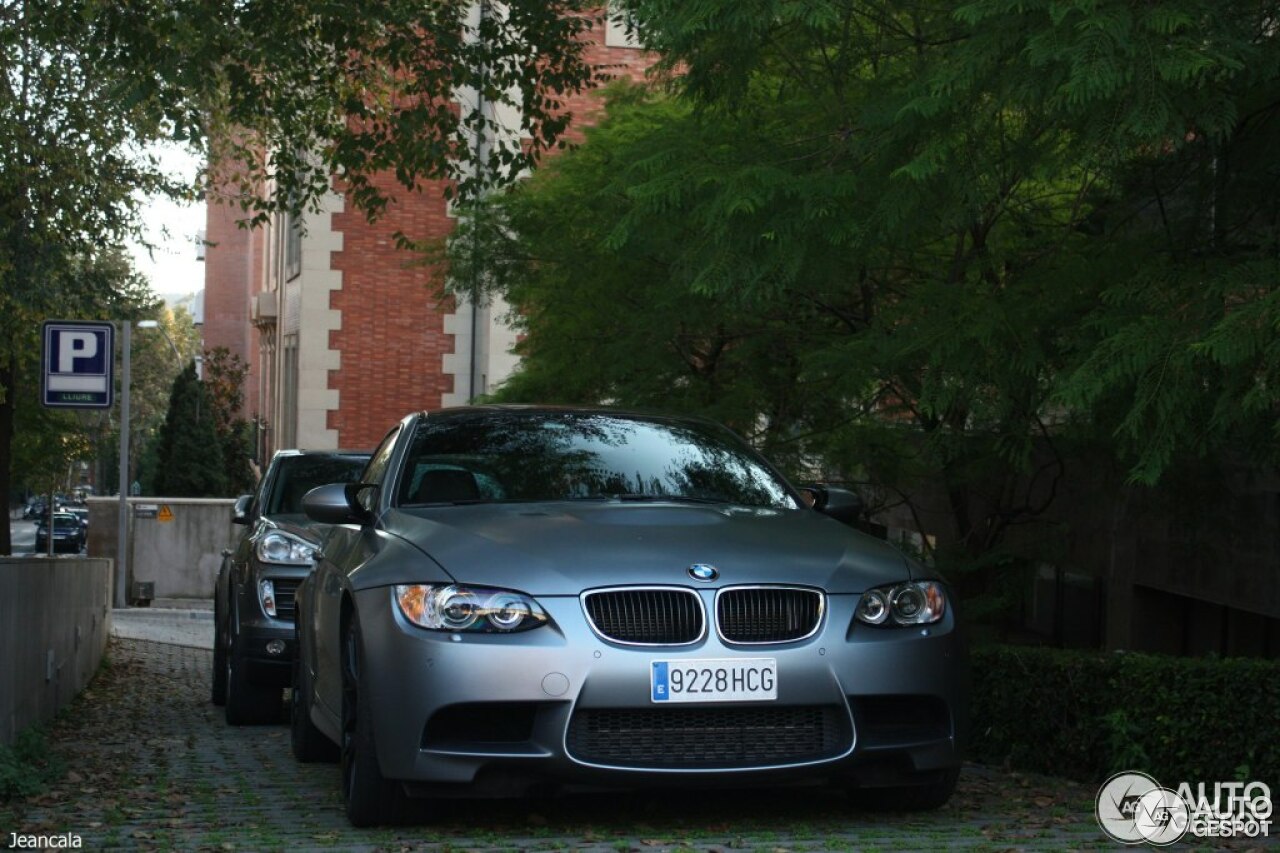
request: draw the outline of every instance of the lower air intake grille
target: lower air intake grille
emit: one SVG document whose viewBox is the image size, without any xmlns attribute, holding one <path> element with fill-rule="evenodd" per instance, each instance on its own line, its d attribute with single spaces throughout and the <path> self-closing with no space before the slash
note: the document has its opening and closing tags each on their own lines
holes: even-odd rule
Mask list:
<svg viewBox="0 0 1280 853">
<path fill-rule="evenodd" d="M 837 706 L 756 706 L 737 708 L 578 709 L 571 720 L 567 744 L 570 753 L 580 761 L 609 766 L 660 769 L 710 769 L 783 765 L 835 757 L 847 750 L 852 738 L 847 711 Z"/>
</svg>

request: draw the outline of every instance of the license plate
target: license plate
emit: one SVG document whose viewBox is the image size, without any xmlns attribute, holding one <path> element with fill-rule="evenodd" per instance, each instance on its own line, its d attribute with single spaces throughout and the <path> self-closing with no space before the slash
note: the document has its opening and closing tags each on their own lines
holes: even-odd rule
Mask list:
<svg viewBox="0 0 1280 853">
<path fill-rule="evenodd" d="M 653 703 L 723 702 L 777 700 L 777 668 L 775 659 L 760 658 L 756 659 L 712 659 L 672 661 L 660 660 L 651 662 L 651 699 Z"/>
</svg>

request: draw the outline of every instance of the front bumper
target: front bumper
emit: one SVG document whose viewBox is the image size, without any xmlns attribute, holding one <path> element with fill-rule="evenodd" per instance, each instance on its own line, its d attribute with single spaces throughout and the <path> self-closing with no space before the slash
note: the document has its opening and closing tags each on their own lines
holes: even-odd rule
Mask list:
<svg viewBox="0 0 1280 853">
<path fill-rule="evenodd" d="M 236 585 L 238 622 L 233 652 L 244 666 L 250 683 L 284 687 L 290 685 L 292 664 L 297 652 L 293 612 L 293 592 L 309 571 L 308 567 L 264 567 L 249 573 L 250 583 Z M 258 591 L 258 583 L 263 579 L 271 579 L 276 586 L 278 611 L 275 617 L 268 616 L 263 610 Z"/>
<path fill-rule="evenodd" d="M 421 630 L 402 618 L 386 587 L 356 594 L 380 768 L 386 777 L 406 782 L 411 793 L 430 795 L 518 795 L 551 782 L 574 789 L 690 784 L 753 785 L 842 780 L 870 786 L 928 781 L 961 763 L 961 736 L 967 719 L 965 654 L 951 613 L 930 629 L 878 629 L 853 622 L 858 596 L 830 596 L 820 631 L 806 640 L 786 644 L 746 645 L 726 643 L 712 633 L 691 647 L 635 647 L 606 642 L 591 631 L 577 597 L 538 599 L 553 620 L 550 626 L 511 635 L 451 634 Z M 668 705 L 651 702 L 650 662 L 764 657 L 777 660 L 778 697 L 775 701 Z M 713 592 L 702 591 L 710 608 Z"/>
</svg>

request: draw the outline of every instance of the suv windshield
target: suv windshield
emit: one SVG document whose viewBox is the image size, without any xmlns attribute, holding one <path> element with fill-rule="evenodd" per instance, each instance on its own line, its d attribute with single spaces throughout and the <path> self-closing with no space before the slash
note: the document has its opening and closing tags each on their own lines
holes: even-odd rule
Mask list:
<svg viewBox="0 0 1280 853">
<path fill-rule="evenodd" d="M 753 507 L 798 508 L 785 485 L 733 434 L 709 423 L 595 413 L 565 412 L 506 412 L 498 411 L 428 417 L 419 427 L 405 461 L 398 497 L 400 505 L 492 501 L 599 500 L 674 500 L 723 503 Z"/>
<path fill-rule="evenodd" d="M 339 482 L 353 482 L 359 479 L 368 459 L 361 456 L 321 455 L 284 456 L 277 460 L 277 471 L 263 510 L 263 515 L 299 515 L 303 513 L 302 498 L 308 491 L 321 485 Z"/>
</svg>

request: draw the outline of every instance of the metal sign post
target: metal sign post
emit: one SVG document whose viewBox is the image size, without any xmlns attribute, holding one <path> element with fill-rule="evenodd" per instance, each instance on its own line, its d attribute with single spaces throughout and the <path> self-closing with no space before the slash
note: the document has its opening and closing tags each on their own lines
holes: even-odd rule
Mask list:
<svg viewBox="0 0 1280 853">
<path fill-rule="evenodd" d="M 128 506 L 130 409 L 131 354 L 131 320 L 122 320 L 121 325 L 121 392 L 119 470 L 118 537 L 117 546 L 115 607 L 123 610 L 127 605 L 127 576 Z"/>
</svg>

